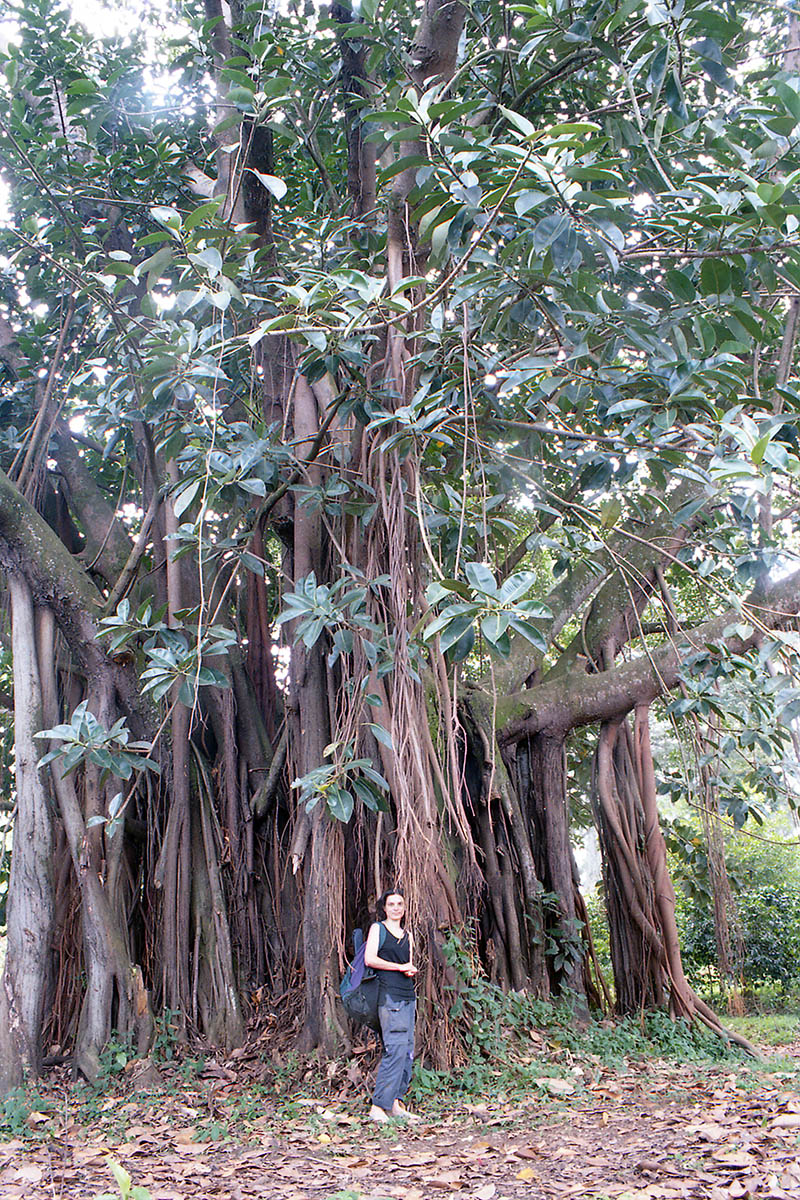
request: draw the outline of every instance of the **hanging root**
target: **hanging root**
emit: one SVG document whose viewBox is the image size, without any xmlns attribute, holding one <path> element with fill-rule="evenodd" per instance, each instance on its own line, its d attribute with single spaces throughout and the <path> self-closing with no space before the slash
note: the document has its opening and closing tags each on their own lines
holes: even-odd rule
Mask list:
<svg viewBox="0 0 800 1200">
<path fill-rule="evenodd" d="M 600 731 L 595 772 L 595 806 L 604 854 L 604 870 L 623 884 L 618 893 L 626 904 L 609 921 L 619 923 L 619 930 L 612 929 L 612 946 L 618 995 L 636 979 L 642 989 L 640 1008 L 668 993 L 670 1014 L 700 1022 L 725 1041 L 736 1045 L 757 1059 L 760 1052 L 742 1035 L 725 1029 L 713 1010 L 697 995 L 684 974 L 675 915 L 675 893 L 668 869 L 666 849 L 657 811 L 655 776 L 649 734 L 649 708 L 641 705 L 636 712 L 633 733 L 627 723 L 606 723 Z M 639 963 L 620 958 L 621 948 L 639 953 Z M 655 980 L 655 993 L 649 1000 L 643 984 L 646 979 Z"/>
</svg>

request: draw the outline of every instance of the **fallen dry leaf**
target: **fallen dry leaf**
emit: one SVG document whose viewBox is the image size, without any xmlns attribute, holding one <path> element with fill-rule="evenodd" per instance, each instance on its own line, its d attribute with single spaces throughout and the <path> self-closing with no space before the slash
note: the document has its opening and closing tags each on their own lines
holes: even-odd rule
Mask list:
<svg viewBox="0 0 800 1200">
<path fill-rule="evenodd" d="M 454 1185 L 460 1185 L 462 1177 L 461 1172 L 448 1172 L 437 1176 L 427 1177 L 425 1181 L 428 1186 L 440 1189 L 453 1189 Z"/>
<path fill-rule="evenodd" d="M 173 1140 L 180 1145 L 190 1145 L 195 1143 L 196 1137 L 196 1130 L 192 1128 L 177 1129 L 173 1135 Z"/>
<path fill-rule="evenodd" d="M 568 1095 L 574 1093 L 575 1089 L 575 1085 L 569 1081 L 558 1077 L 539 1077 L 536 1081 L 537 1085 L 544 1088 L 550 1093 L 554 1095 Z"/>
<path fill-rule="evenodd" d="M 780 1128 L 790 1129 L 800 1127 L 800 1113 L 787 1113 L 777 1116 L 770 1124 L 770 1128 L 782 1129 Z"/>
<path fill-rule="evenodd" d="M 719 1141 L 728 1137 L 730 1133 L 730 1129 L 717 1123 L 708 1122 L 703 1124 L 687 1126 L 687 1134 L 696 1134 L 706 1141 Z"/>
<path fill-rule="evenodd" d="M 756 1161 L 753 1155 L 747 1151 L 741 1150 L 727 1150 L 721 1149 L 713 1152 L 712 1157 L 717 1161 L 730 1168 L 743 1170 L 754 1165 Z"/>
<path fill-rule="evenodd" d="M 14 1169 L 14 1178 L 17 1180 L 32 1183 L 37 1183 L 41 1181 L 43 1177 L 43 1173 L 42 1169 L 35 1165 L 30 1164 Z"/>
</svg>

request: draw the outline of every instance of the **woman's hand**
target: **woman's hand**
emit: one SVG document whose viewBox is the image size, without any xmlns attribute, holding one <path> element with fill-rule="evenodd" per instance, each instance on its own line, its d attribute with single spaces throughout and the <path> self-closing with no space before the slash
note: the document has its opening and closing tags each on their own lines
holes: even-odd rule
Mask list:
<svg viewBox="0 0 800 1200">
<path fill-rule="evenodd" d="M 406 976 L 411 977 L 415 976 L 418 972 L 418 968 L 411 963 L 409 963 L 401 968 L 403 972 Z"/>
</svg>

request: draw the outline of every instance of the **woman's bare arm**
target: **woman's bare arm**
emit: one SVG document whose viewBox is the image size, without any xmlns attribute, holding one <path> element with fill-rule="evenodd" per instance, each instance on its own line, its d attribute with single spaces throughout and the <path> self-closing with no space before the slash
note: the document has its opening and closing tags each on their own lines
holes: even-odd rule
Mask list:
<svg viewBox="0 0 800 1200">
<path fill-rule="evenodd" d="M 369 930 L 366 943 L 364 961 L 366 966 L 375 969 L 391 970 L 402 972 L 408 975 L 413 975 L 417 973 L 417 969 L 413 965 L 410 959 L 408 963 L 402 964 L 386 960 L 380 957 L 379 952 L 380 927 L 379 923 L 374 923 Z"/>
</svg>

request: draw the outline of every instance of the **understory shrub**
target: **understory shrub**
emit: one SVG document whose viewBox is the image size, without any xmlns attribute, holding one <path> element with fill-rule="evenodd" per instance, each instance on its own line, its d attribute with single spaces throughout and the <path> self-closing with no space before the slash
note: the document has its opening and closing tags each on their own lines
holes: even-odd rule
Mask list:
<svg viewBox="0 0 800 1200">
<path fill-rule="evenodd" d="M 447 944 L 446 954 L 459 979 L 450 1013 L 459 1020 L 466 1061 L 453 1075 L 416 1064 L 414 1088 L 418 1099 L 439 1094 L 470 1096 L 519 1091 L 530 1092 L 540 1077 L 549 1078 L 560 1073 L 570 1075 L 574 1064 L 587 1061 L 616 1067 L 626 1060 L 657 1056 L 688 1061 L 716 1061 L 740 1054 L 703 1026 L 672 1020 L 666 1012 L 653 1011 L 617 1020 L 579 1010 L 571 997 L 552 1002 L 535 999 L 525 992 L 505 991 L 481 974 L 455 937 Z"/>
<path fill-rule="evenodd" d="M 748 992 L 770 983 L 784 992 L 800 979 L 800 856 L 796 838 L 784 839 L 768 825 L 761 836 L 731 835 L 726 846 L 727 865 L 744 941 L 743 980 Z M 677 916 L 685 969 L 694 986 L 707 991 L 717 981 L 715 941 L 712 900 L 702 889 L 685 887 L 678 891 Z"/>
</svg>

